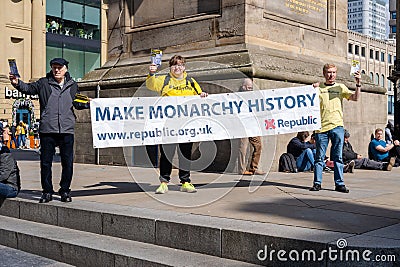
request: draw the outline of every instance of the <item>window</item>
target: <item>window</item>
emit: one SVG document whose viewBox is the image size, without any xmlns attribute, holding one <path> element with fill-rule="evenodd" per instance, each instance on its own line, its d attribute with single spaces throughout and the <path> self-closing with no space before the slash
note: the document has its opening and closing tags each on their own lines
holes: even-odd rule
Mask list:
<svg viewBox="0 0 400 267">
<path fill-rule="evenodd" d="M 48 1 L 46 4 L 46 14 L 52 16 L 57 17 L 61 17 L 61 1 Z"/>
<path fill-rule="evenodd" d="M 388 86 L 387 88 L 389 92 L 390 91 L 392 90 L 392 83 L 389 79 L 387 85 Z"/>
<path fill-rule="evenodd" d="M 392 12 L 391 15 L 391 19 L 396 19 L 397 15 L 396 17 L 396 12 Z"/>
<path fill-rule="evenodd" d="M 390 95 L 388 97 L 388 114 L 394 114 L 394 96 Z"/>
<path fill-rule="evenodd" d="M 372 83 L 374 82 L 374 77 L 372 72 L 370 72 L 369 77 Z"/>
<path fill-rule="evenodd" d="M 381 62 L 384 62 L 385 60 L 385 53 L 383 52 L 381 52 Z"/>
<path fill-rule="evenodd" d="M 364 57 L 365 57 L 365 47 L 361 47 L 361 56 Z"/>
<path fill-rule="evenodd" d="M 371 48 L 370 50 L 370 59 L 373 59 L 374 57 L 374 53 L 372 52 L 374 52 Z"/>
<path fill-rule="evenodd" d="M 353 44 L 349 43 L 348 46 L 348 53 L 352 54 L 353 52 Z"/>
<path fill-rule="evenodd" d="M 355 55 L 359 55 L 359 46 L 357 45 L 355 45 Z"/>
<path fill-rule="evenodd" d="M 382 73 L 381 78 L 381 79 L 380 83 L 381 87 L 385 87 L 385 77 Z"/>
<path fill-rule="evenodd" d="M 379 85 L 379 75 L 377 72 L 375 75 L 375 84 L 378 85 Z"/>
<path fill-rule="evenodd" d="M 100 67 L 101 62 L 100 21 L 100 0 L 56 0 L 46 2 L 46 58 L 47 62 L 54 57 L 63 57 L 74 64 L 70 64 L 69 71 L 73 78 L 79 80 L 88 72 L 96 68 Z"/>
<path fill-rule="evenodd" d="M 379 60 L 379 51 L 375 51 L 375 60 Z"/>
</svg>

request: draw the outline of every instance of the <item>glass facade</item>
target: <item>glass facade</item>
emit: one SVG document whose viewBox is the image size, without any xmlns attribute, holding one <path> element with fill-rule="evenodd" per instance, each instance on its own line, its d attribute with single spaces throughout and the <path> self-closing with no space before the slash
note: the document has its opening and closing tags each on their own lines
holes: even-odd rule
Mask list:
<svg viewBox="0 0 400 267">
<path fill-rule="evenodd" d="M 101 0 L 54 0 L 47 1 L 46 10 L 46 59 L 48 63 L 53 57 L 62 57 L 69 61 L 69 71 L 72 77 L 76 80 L 80 80 L 88 72 L 96 68 L 100 67 L 101 62 L 100 55 L 101 44 L 100 37 L 100 12 Z"/>
</svg>

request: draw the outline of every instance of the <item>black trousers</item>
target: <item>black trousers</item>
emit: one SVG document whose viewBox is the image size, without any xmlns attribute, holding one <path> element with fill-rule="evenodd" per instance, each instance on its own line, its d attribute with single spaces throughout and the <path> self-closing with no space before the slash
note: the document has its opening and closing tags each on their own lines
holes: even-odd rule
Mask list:
<svg viewBox="0 0 400 267">
<path fill-rule="evenodd" d="M 359 159 L 355 159 L 355 166 L 353 166 L 357 169 L 367 169 L 376 170 L 380 170 L 384 169 L 384 163 L 368 159 L 369 158 L 363 158 Z"/>
<path fill-rule="evenodd" d="M 73 171 L 73 158 L 74 134 L 52 134 L 40 133 L 41 141 L 41 153 L 40 157 L 41 175 L 41 182 L 43 193 L 54 193 L 52 181 L 52 164 L 53 158 L 55 151 L 56 146 L 59 146 L 61 160 L 62 170 L 59 193 L 70 193 L 70 186 L 72 181 Z"/>
<path fill-rule="evenodd" d="M 166 144 L 160 145 L 160 150 L 161 154 L 160 159 L 160 182 L 169 182 L 171 174 L 172 168 L 172 160 L 175 153 L 177 147 L 178 147 L 179 173 L 179 178 L 182 183 L 187 182 L 191 182 L 190 177 L 191 158 L 192 148 L 193 143 L 189 143 L 171 144 Z"/>
</svg>

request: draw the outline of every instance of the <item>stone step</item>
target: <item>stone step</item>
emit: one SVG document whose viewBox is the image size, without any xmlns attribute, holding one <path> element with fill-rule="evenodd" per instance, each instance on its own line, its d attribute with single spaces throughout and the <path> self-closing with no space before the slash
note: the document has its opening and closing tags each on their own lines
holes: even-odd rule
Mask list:
<svg viewBox="0 0 400 267">
<path fill-rule="evenodd" d="M 21 250 L 44 257 L 76 266 L 177 266 L 202 266 L 206 267 L 215 266 L 257 266 L 252 264 L 186 251 L 174 249 L 146 243 L 81 231 L 69 229 L 62 227 L 40 223 L 28 221 L 10 217 L 0 216 L 0 243 L 5 246 Z"/>
<path fill-rule="evenodd" d="M 62 203 L 56 200 L 45 204 L 39 204 L 33 195 L 20 194 L 18 198 L 6 200 L 0 210 L 0 215 L 91 233 L 164 247 L 204 254 L 221 258 L 262 265 L 275 266 L 289 266 L 287 262 L 283 262 L 277 257 L 276 253 L 279 249 L 287 252 L 294 250 L 300 252 L 312 249 L 317 254 L 329 248 L 337 249 L 337 241 L 345 239 L 349 243 L 347 248 L 351 249 L 384 251 L 390 254 L 400 255 L 396 241 L 388 245 L 386 240 L 373 235 L 360 235 L 292 226 L 199 215 L 182 212 L 141 208 L 136 207 L 75 200 L 70 203 Z M 308 266 L 321 266 L 322 262 L 314 261 Z M 265 260 L 267 249 L 270 257 Z M 276 251 L 274 256 L 271 250 Z"/>
</svg>

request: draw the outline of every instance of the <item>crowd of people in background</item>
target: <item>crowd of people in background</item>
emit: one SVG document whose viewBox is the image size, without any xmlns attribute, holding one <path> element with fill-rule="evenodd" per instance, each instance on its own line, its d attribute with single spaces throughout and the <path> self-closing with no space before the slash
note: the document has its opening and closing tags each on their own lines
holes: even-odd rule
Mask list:
<svg viewBox="0 0 400 267">
<path fill-rule="evenodd" d="M 2 145 L 7 147 L 10 149 L 28 149 L 33 148 L 35 149 L 40 147 L 39 132 L 39 123 L 37 122 L 30 126 L 22 121 L 17 122 L 19 123 L 13 122 L 10 126 L 7 121 L 0 121 L 0 130 L 1 134 L 0 137 Z M 34 138 L 29 138 L 32 136 Z"/>
<path fill-rule="evenodd" d="M 393 167 L 397 167 L 400 166 L 400 142 L 397 137 L 399 132 L 395 130 L 390 120 L 385 130 L 378 128 L 375 131 L 368 146 L 368 155 L 367 157 L 355 152 L 349 140 L 350 138 L 350 132 L 344 128 L 344 139 L 342 152 L 343 168 L 343 173 L 353 173 L 355 169 L 380 170 L 391 171 Z M 316 151 L 315 146 L 315 141 L 312 135 L 307 131 L 298 132 L 296 136 L 291 139 L 287 146 L 287 152 L 293 155 L 296 162 L 297 170 L 299 172 L 313 171 Z M 325 164 L 328 165 L 329 157 L 325 156 Z"/>
</svg>

